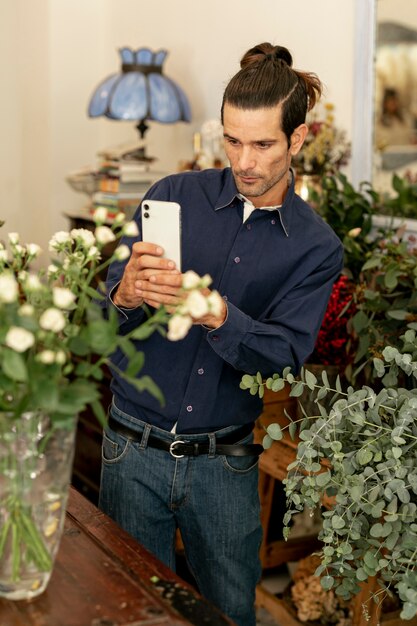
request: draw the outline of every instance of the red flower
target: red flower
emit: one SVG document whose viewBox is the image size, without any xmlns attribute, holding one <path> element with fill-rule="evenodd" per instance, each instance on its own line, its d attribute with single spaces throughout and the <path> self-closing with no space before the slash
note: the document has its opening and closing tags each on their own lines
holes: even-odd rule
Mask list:
<svg viewBox="0 0 417 626">
<path fill-rule="evenodd" d="M 323 365 L 333 365 L 340 366 L 344 369 L 349 361 L 350 357 L 347 352 L 347 343 L 350 338 L 350 335 L 347 329 L 347 323 L 352 315 L 352 309 L 354 305 L 352 301 L 352 293 L 354 289 L 353 283 L 345 276 L 341 275 L 334 285 L 332 291 L 323 321 L 319 332 L 314 351 L 308 360 L 313 363 L 319 363 Z"/>
</svg>

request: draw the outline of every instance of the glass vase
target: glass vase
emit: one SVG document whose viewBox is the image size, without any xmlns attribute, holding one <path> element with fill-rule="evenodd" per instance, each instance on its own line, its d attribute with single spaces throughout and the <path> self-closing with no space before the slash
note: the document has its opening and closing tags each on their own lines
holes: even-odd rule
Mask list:
<svg viewBox="0 0 417 626">
<path fill-rule="evenodd" d="M 76 419 L 54 424 L 47 416 L 34 412 L 28 412 L 18 416 L 2 412 L 0 416 L 0 597 L 12 600 L 30 599 L 42 593 L 48 585 L 62 534 L 74 453 Z"/>
<path fill-rule="evenodd" d="M 317 191 L 315 192 L 320 193 L 322 189 L 321 182 L 321 176 L 313 174 L 297 174 L 295 181 L 295 191 L 301 198 L 307 202 L 311 201 L 311 194 L 312 190 Z"/>
</svg>

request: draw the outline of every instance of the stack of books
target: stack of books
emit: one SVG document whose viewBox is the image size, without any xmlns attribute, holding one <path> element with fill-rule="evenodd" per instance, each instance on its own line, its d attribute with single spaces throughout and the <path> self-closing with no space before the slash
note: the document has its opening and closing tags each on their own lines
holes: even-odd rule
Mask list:
<svg viewBox="0 0 417 626">
<path fill-rule="evenodd" d="M 150 169 L 150 164 L 154 159 L 140 159 L 131 151 L 113 149 L 99 153 L 100 160 L 97 175 L 97 189 L 92 195 L 92 211 L 99 207 L 105 207 L 108 211 L 110 216 L 122 210 L 131 217 L 148 189 L 167 173 Z"/>
</svg>

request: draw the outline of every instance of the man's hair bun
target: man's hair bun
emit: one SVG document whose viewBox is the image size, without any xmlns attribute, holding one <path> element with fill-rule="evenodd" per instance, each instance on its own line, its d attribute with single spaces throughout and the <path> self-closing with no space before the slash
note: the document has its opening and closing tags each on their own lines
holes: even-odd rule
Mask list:
<svg viewBox="0 0 417 626">
<path fill-rule="evenodd" d="M 265 42 L 254 47 L 247 51 L 242 58 L 240 65 L 242 69 L 251 66 L 260 64 L 268 61 L 284 61 L 290 68 L 293 62 L 291 54 L 287 48 L 278 45 L 274 46 L 267 42 Z"/>
</svg>

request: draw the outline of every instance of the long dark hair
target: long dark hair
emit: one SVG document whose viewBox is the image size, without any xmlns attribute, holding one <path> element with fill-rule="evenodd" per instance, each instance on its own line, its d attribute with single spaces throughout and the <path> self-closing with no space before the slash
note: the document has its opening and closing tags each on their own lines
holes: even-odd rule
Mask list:
<svg viewBox="0 0 417 626">
<path fill-rule="evenodd" d="M 317 75 L 313 73 L 303 72 L 292 68 L 292 56 L 287 48 L 266 43 L 261 43 L 247 51 L 242 58 L 240 63 L 241 69 L 229 82 L 224 92 L 221 110 L 221 119 L 223 123 L 224 105 L 227 103 L 237 108 L 246 109 L 271 108 L 282 103 L 282 129 L 286 136 L 289 146 L 292 133 L 297 127 L 305 122 L 307 111 L 311 110 L 322 93 L 322 84 Z"/>
</svg>

